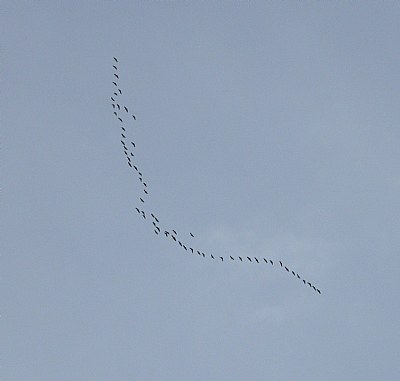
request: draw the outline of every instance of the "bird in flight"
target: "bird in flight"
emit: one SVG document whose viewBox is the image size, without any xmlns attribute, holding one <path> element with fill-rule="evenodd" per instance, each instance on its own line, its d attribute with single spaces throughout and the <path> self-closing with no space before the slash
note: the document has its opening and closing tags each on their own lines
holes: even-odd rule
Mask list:
<svg viewBox="0 0 400 381">
<path fill-rule="evenodd" d="M 118 61 L 116 57 L 113 57 L 116 62 L 118 63 Z"/>
</svg>

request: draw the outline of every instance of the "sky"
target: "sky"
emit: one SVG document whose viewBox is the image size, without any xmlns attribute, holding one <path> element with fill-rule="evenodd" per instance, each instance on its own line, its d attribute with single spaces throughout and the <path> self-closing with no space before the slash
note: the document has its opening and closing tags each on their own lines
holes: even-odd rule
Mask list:
<svg viewBox="0 0 400 381">
<path fill-rule="evenodd" d="M 400 367 L 399 245 L 400 144 L 399 69 L 400 5 L 393 1 L 360 2 L 168 1 L 39 1 L 3 1 L 0 12 L 1 208 L 1 381 L 117 381 L 399 380 Z M 135 212 L 143 188 L 127 162 L 120 144 L 120 124 L 114 117 L 110 99 L 113 92 L 113 56 L 117 57 L 123 103 L 136 115 L 125 127 L 136 143 L 135 156 L 149 187 L 145 205 L 186 242 L 216 256 L 266 257 L 275 261 L 274 266 L 227 260 L 223 262 L 188 254 L 171 240 L 155 234 L 150 223 Z M 321 295 L 277 266 L 279 259 L 318 287 Z"/>
</svg>

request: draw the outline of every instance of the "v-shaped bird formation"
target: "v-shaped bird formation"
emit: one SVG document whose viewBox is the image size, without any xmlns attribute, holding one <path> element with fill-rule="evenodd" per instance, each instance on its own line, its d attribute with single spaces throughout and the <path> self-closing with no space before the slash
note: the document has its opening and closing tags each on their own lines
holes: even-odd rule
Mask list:
<svg viewBox="0 0 400 381">
<path fill-rule="evenodd" d="M 127 130 L 127 124 L 137 122 L 135 114 L 130 111 L 126 105 L 122 103 L 122 91 L 119 84 L 120 76 L 117 66 L 119 62 L 117 58 L 113 56 L 113 77 L 111 82 L 116 90 L 111 97 L 111 102 L 113 114 L 121 128 L 120 141 L 129 169 L 133 171 L 140 183 L 142 192 L 138 198 L 139 201 L 134 210 L 140 218 L 149 223 L 155 235 L 161 236 L 170 241 L 186 253 L 196 255 L 204 259 L 209 259 L 213 261 L 225 262 L 228 261 L 247 262 L 260 265 L 267 265 L 274 266 L 283 270 L 292 275 L 293 278 L 298 280 L 321 295 L 321 291 L 310 282 L 304 279 L 296 272 L 290 269 L 281 261 L 275 262 L 270 258 L 250 256 L 243 257 L 237 256 L 215 256 L 211 253 L 206 253 L 192 243 L 195 236 L 192 232 L 183 234 L 178 232 L 174 229 L 169 228 L 162 224 L 154 211 L 150 211 L 147 207 L 148 203 L 149 191 L 148 186 L 137 162 L 135 154 L 136 144 L 134 140 L 129 140 Z"/>
</svg>

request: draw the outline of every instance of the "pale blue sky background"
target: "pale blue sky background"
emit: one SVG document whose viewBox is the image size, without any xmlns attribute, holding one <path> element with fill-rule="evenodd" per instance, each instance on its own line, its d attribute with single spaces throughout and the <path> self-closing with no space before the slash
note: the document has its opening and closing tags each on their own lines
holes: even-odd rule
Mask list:
<svg viewBox="0 0 400 381">
<path fill-rule="evenodd" d="M 398 380 L 400 372 L 399 294 L 400 90 L 400 6 L 395 2 L 116 2 L 3 2 L 1 6 L 1 109 L 2 331 L 1 376 L 4 381 L 127 381 Z M 321 288 L 320 296 L 275 267 L 236 263 L 217 263 L 186 255 L 169 241 L 157 237 L 134 211 L 139 187 L 122 154 L 118 126 L 111 113 L 112 56 L 118 56 L 124 100 L 137 113 L 137 155 L 151 190 L 150 201 L 159 216 L 180 231 L 194 231 L 198 245 L 216 254 L 265 256 L 284 261 Z"/>
</svg>

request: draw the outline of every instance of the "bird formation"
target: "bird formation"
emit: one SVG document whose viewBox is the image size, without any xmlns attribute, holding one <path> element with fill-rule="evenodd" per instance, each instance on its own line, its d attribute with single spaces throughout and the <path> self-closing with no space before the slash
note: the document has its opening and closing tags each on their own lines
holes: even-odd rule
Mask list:
<svg viewBox="0 0 400 381">
<path fill-rule="evenodd" d="M 127 164 L 134 173 L 140 183 L 142 192 L 139 198 L 140 204 L 134 209 L 141 218 L 150 222 L 155 235 L 159 236 L 163 236 L 181 249 L 190 254 L 198 255 L 199 257 L 221 262 L 225 260 L 233 261 L 238 260 L 242 262 L 246 261 L 255 264 L 274 265 L 274 261 L 268 258 L 263 257 L 247 256 L 246 258 L 231 256 L 215 256 L 211 253 L 206 253 L 197 248 L 193 243 L 194 234 L 190 232 L 184 235 L 178 233 L 175 229 L 167 228 L 161 224 L 154 211 L 148 212 L 146 199 L 149 197 L 148 183 L 144 181 L 144 176 L 140 170 L 135 158 L 135 154 L 136 144 L 134 140 L 128 140 L 127 135 L 126 122 L 132 122 L 131 116 L 136 123 L 136 116 L 130 112 L 127 106 L 123 104 L 121 96 L 122 92 L 119 84 L 120 76 L 117 65 L 119 62 L 117 58 L 113 57 L 114 61 L 112 66 L 114 71 L 112 83 L 117 90 L 111 97 L 111 102 L 113 113 L 119 123 L 121 130 L 120 136 L 121 136 L 120 142 L 126 159 Z M 284 270 L 296 279 L 300 280 L 303 284 L 308 286 L 316 292 L 321 294 L 320 290 L 310 282 L 304 279 L 296 272 L 290 269 L 279 260 L 279 266 L 275 266 Z"/>
</svg>

